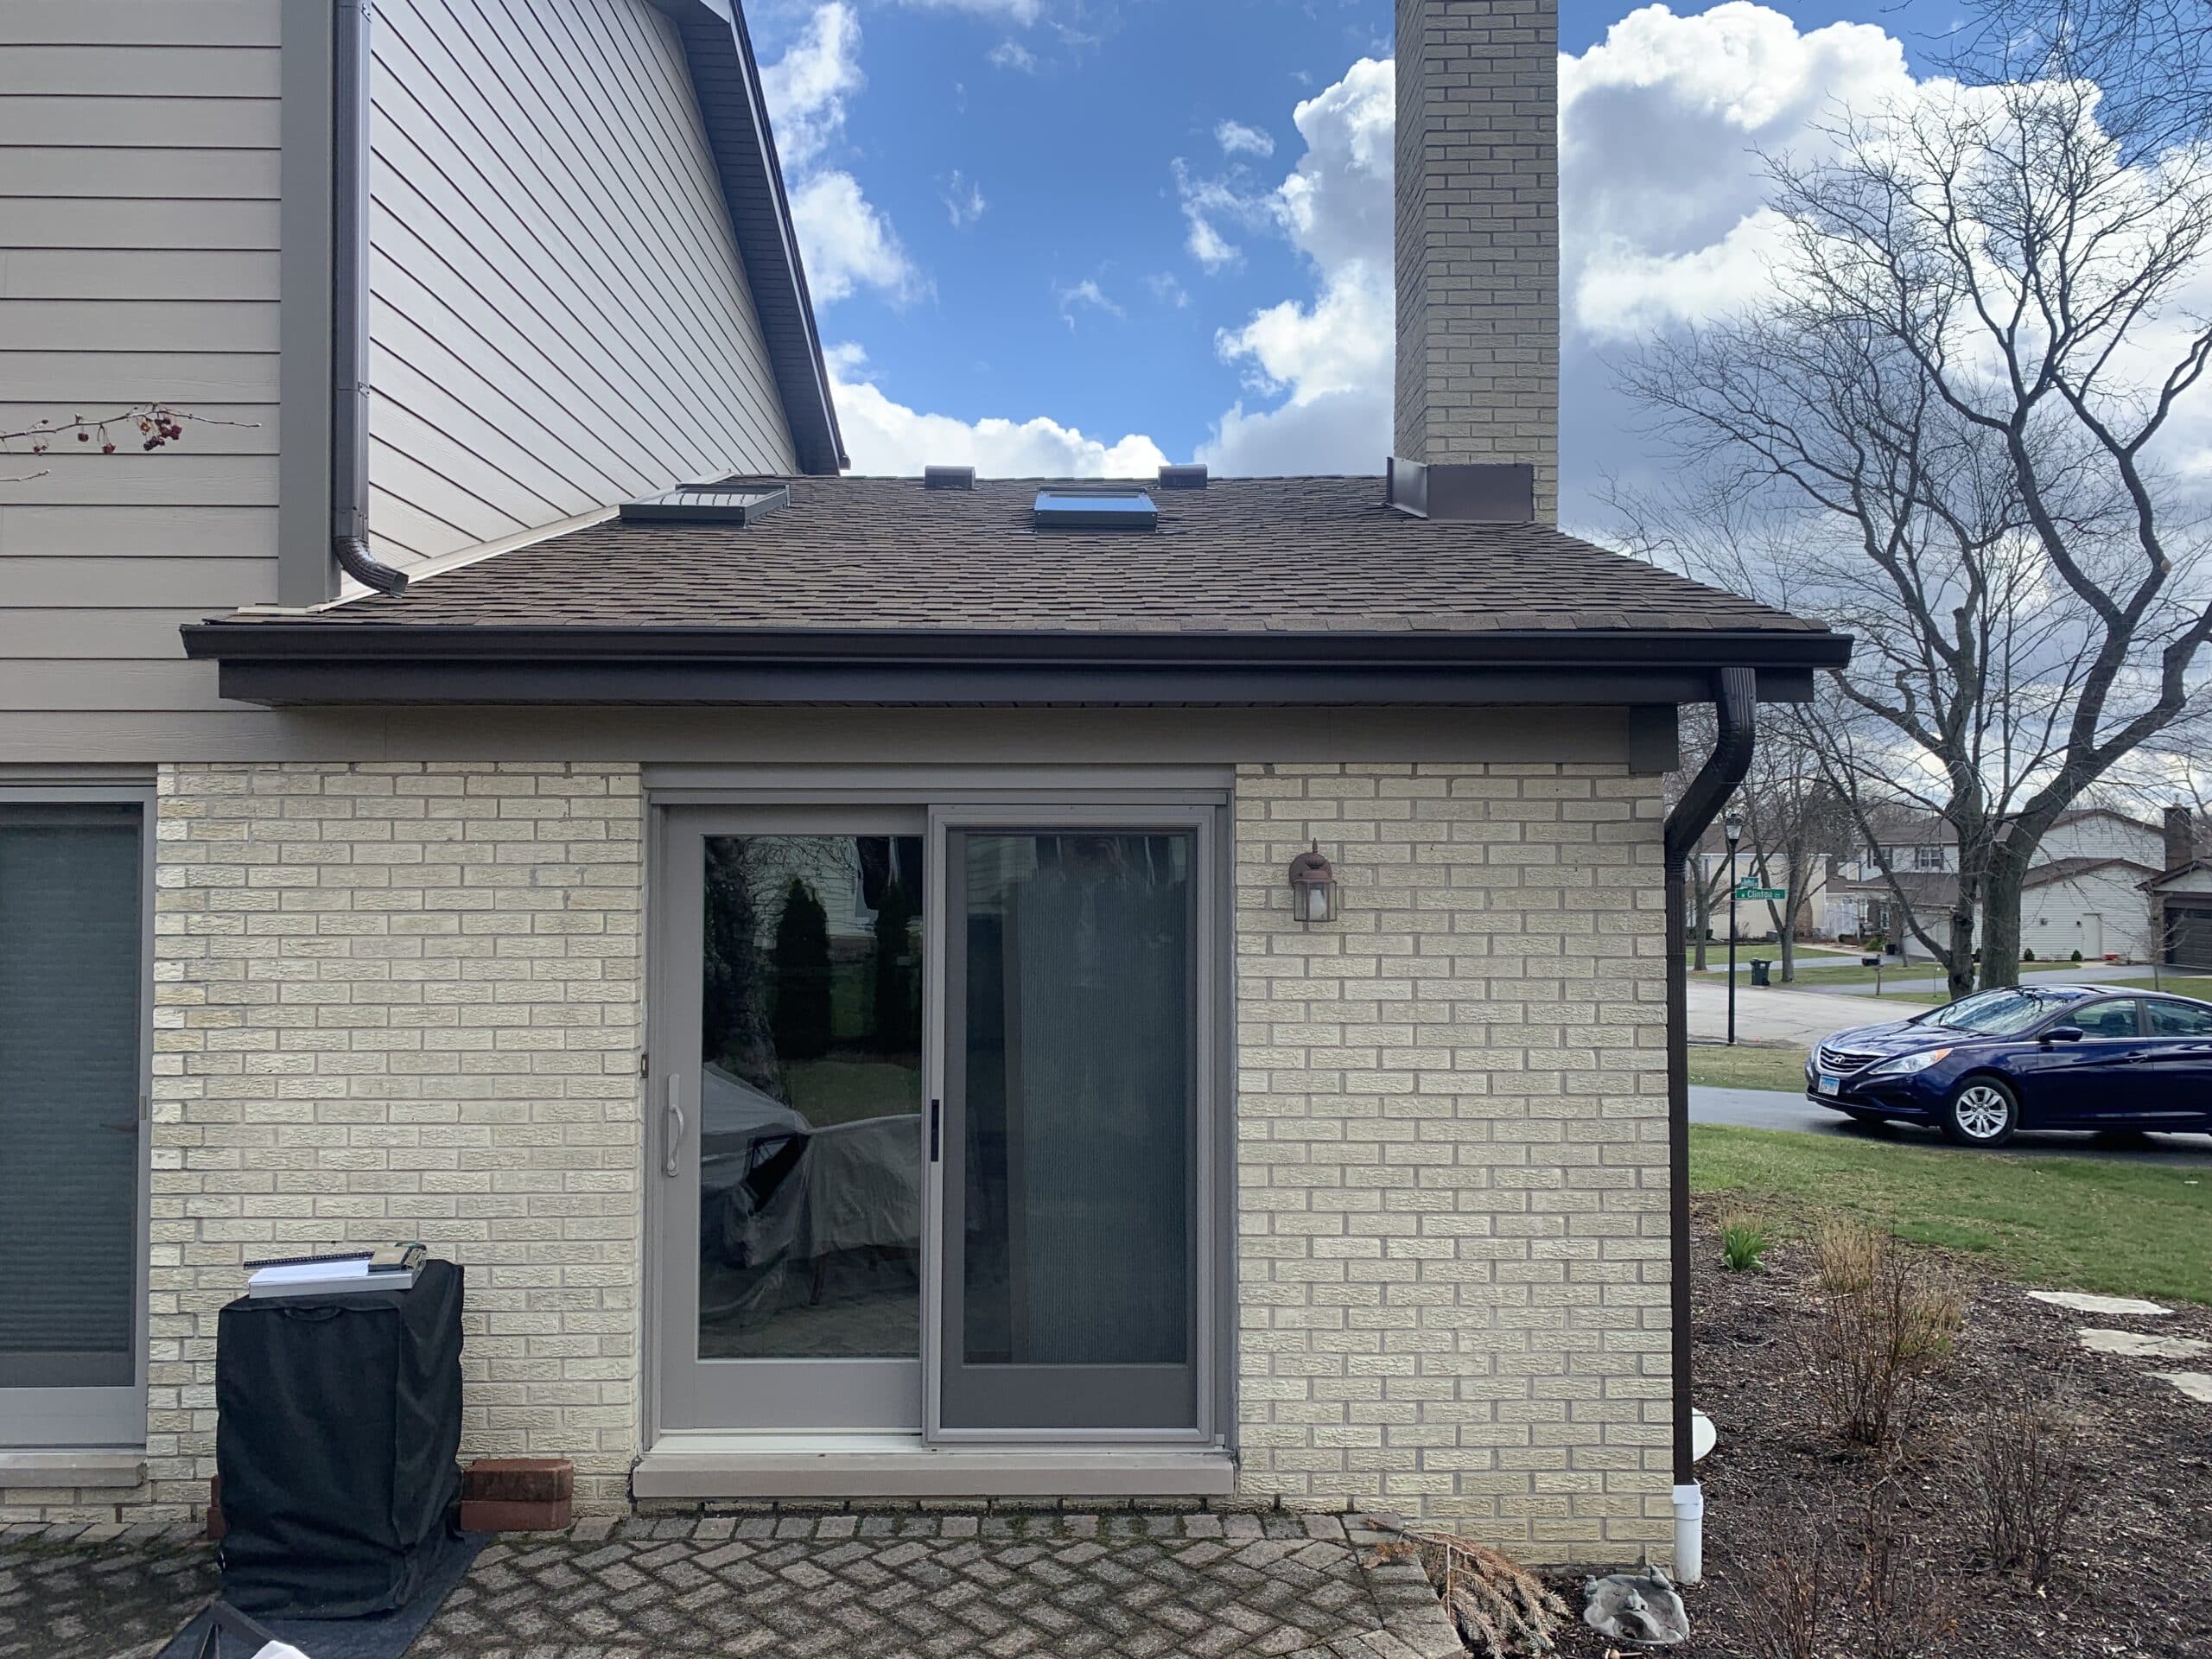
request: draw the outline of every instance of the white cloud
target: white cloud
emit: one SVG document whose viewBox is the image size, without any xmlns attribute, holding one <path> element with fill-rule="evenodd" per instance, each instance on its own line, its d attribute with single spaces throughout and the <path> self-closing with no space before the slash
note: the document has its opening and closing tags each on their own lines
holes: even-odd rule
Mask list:
<svg viewBox="0 0 2212 1659">
<path fill-rule="evenodd" d="M 1365 59 L 1355 63 L 1342 79 L 1296 106 L 1292 118 L 1307 147 L 1294 168 L 1258 207 L 1313 262 L 1318 289 L 1312 302 L 1286 301 L 1254 315 L 1242 327 L 1220 331 L 1216 347 L 1224 360 L 1242 365 L 1251 393 L 1277 400 L 1271 408 L 1249 409 L 1241 401 L 1223 415 L 1198 456 L 1222 474 L 1364 473 L 1377 471 L 1389 448 L 1395 348 L 1395 289 L 1392 257 L 1395 74 L 1389 60 Z"/>
<path fill-rule="evenodd" d="M 955 229 L 967 228 L 979 220 L 988 206 L 978 186 L 957 168 L 945 181 L 945 191 L 942 199 Z"/>
<path fill-rule="evenodd" d="M 791 211 L 814 302 L 832 304 L 866 287 L 900 305 L 928 291 L 928 283 L 909 257 L 887 217 L 871 204 L 851 172 L 826 165 L 828 156 L 842 134 L 848 104 L 867 84 L 859 65 L 861 34 L 857 15 L 849 0 L 830 0 L 817 8 L 800 35 L 781 59 L 762 69 L 762 83 L 791 194 Z"/>
<path fill-rule="evenodd" d="M 1216 140 L 1225 155 L 1249 155 L 1262 158 L 1273 156 L 1275 145 L 1273 137 L 1262 130 L 1230 119 L 1223 119 L 1215 128 Z"/>
<path fill-rule="evenodd" d="M 1034 54 L 1018 41 L 1010 38 L 1001 41 L 987 54 L 987 61 L 995 67 L 1022 73 L 1035 73 L 1039 62 Z"/>
<path fill-rule="evenodd" d="M 1001 19 L 1014 25 L 1027 26 L 1038 21 L 1042 12 L 1041 0 L 899 0 L 902 3 L 917 10 L 956 11 L 984 17 Z"/>
<path fill-rule="evenodd" d="M 787 171 L 803 171 L 819 160 L 843 128 L 847 101 L 866 86 L 859 64 L 860 29 L 856 14 L 847 0 L 832 0 L 817 9 L 800 36 L 780 60 L 762 67 L 761 83 L 777 137 L 780 160 Z"/>
<path fill-rule="evenodd" d="M 842 429 L 856 473 L 913 476 L 929 464 L 974 466 L 982 475 L 1000 477 L 1149 477 L 1167 462 L 1165 454 L 1147 437 L 1130 434 L 1110 444 L 1042 416 L 1021 422 L 990 417 L 971 422 L 918 411 L 894 401 L 867 378 L 865 353 L 849 344 L 830 351 L 828 359 Z"/>
<path fill-rule="evenodd" d="M 1151 274 L 1145 278 L 1145 285 L 1156 302 L 1178 309 L 1187 308 L 1191 303 L 1191 296 L 1174 273 L 1163 271 Z"/>
<path fill-rule="evenodd" d="M 810 289 L 817 303 L 828 304 L 847 297 L 862 287 L 877 289 L 894 303 L 903 304 L 927 292 L 928 286 L 909 258 L 887 219 L 867 200 L 856 180 L 848 172 L 831 170 L 814 174 L 790 196 L 793 220 L 804 253 Z"/>
<path fill-rule="evenodd" d="M 1170 162 L 1181 207 L 1187 222 L 1186 249 L 1208 274 L 1216 274 L 1236 264 L 1242 257 L 1241 250 L 1220 232 L 1215 221 L 1219 219 L 1249 219 L 1254 214 L 1254 201 L 1229 180 L 1197 177 L 1181 156 Z"/>
<path fill-rule="evenodd" d="M 1095 279 L 1087 278 L 1071 286 L 1057 287 L 1054 290 L 1062 318 L 1072 332 L 1077 327 L 1076 311 L 1079 307 L 1093 308 L 1117 319 L 1126 317 L 1123 308 L 1106 295 Z"/>
</svg>

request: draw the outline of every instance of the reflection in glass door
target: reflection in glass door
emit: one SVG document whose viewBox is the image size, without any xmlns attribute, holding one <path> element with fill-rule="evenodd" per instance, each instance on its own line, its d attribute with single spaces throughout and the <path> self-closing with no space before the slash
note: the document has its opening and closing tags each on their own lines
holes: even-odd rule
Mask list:
<svg viewBox="0 0 2212 1659">
<path fill-rule="evenodd" d="M 1201 1065 L 1198 832 L 1193 827 L 1135 830 L 1087 827 L 1052 831 L 954 828 L 948 833 L 944 1307 L 939 1431 L 1122 1434 L 1195 1430 L 1198 1422 L 1197 1185 Z"/>
<path fill-rule="evenodd" d="M 887 819 L 879 833 L 792 833 L 773 818 L 757 829 L 679 812 L 672 841 L 671 991 L 678 1028 L 695 1033 L 664 1086 L 661 1174 L 677 1189 L 670 1205 L 664 1416 L 670 1427 L 918 1429 L 923 1155 L 922 838 Z"/>
</svg>

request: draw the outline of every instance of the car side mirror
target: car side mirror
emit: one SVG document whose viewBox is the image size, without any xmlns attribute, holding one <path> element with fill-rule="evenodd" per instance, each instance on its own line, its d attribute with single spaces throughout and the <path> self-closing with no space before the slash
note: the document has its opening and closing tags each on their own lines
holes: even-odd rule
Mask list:
<svg viewBox="0 0 2212 1659">
<path fill-rule="evenodd" d="M 2044 1038 L 2044 1042 L 2078 1042 L 2084 1039 L 2084 1032 L 2079 1027 L 2069 1026 L 2060 1026 L 2047 1031 Z"/>
</svg>

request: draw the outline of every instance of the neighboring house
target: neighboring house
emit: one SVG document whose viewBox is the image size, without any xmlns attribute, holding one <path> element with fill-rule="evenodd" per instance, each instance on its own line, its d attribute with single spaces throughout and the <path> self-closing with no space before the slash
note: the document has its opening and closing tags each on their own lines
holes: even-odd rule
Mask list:
<svg viewBox="0 0 2212 1659">
<path fill-rule="evenodd" d="M 2060 814 L 2039 845 L 2022 893 L 2022 943 L 2041 960 L 2064 960 L 2078 949 L 2085 959 L 2113 955 L 2144 959 L 2149 951 L 2153 924 L 2141 882 L 2157 871 L 2162 841 L 2160 828 L 2110 808 L 2094 807 Z M 1959 861 L 1955 834 L 1946 822 L 1931 815 L 1898 813 L 1884 819 L 1882 843 L 1837 861 L 1827 898 L 1827 919 L 1840 936 L 1881 937 L 1904 944 L 1910 957 L 1916 946 L 1907 937 L 1905 913 L 1880 867 L 1884 854 L 1924 927 L 1938 928 L 1942 913 L 1957 900 Z"/>
<path fill-rule="evenodd" d="M 2157 963 L 2200 972 L 2212 972 L 2212 822 L 2188 806 L 2170 806 L 2164 816 L 2161 870 L 2141 885 L 2151 903 L 2150 931 Z"/>
<path fill-rule="evenodd" d="M 1688 1483 L 1687 1094 L 1668 1058 L 1682 1038 L 1680 870 L 1746 761 L 1759 700 L 1803 700 L 1847 639 L 1557 532 L 1555 22 L 1548 7 L 1408 0 L 1400 14 L 1398 450 L 1383 477 L 1209 480 L 1192 468 L 1111 487 L 846 477 L 742 20 L 706 0 L 379 3 L 366 58 L 355 10 L 290 0 L 116 1 L 2 13 L 0 119 L 19 134 L 97 134 L 0 219 L 10 251 L 0 346 L 41 406 L 155 397 L 252 418 L 152 454 L 78 460 L 0 497 L 10 705 L 0 728 L 0 1516 L 193 1516 L 213 1467 L 215 1320 L 251 1256 L 417 1236 L 468 1271 L 467 1453 L 569 1457 L 586 1506 L 723 1498 L 1132 1493 L 1395 1508 L 1552 1560 L 1667 1555 Z M 841 979 L 873 1021 L 794 1005 L 763 963 L 763 899 L 789 871 L 830 870 L 853 940 L 893 869 L 914 873 L 921 988 L 892 1028 L 902 960 Z M 1678 706 L 1713 701 L 1723 739 L 1669 818 Z M 1335 886 L 1318 918 L 1292 862 L 1319 847 Z"/>
</svg>

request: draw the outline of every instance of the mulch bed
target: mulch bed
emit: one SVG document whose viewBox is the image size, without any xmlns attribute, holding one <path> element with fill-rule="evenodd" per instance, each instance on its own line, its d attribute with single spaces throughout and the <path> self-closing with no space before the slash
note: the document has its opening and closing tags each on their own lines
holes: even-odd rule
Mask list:
<svg viewBox="0 0 2212 1659">
<path fill-rule="evenodd" d="M 2212 1360 L 2142 1360 L 2087 1352 L 2076 1332 L 2092 1325 L 2212 1340 L 2212 1309 L 2181 1303 L 2167 1319 L 2084 1316 L 2033 1300 L 1963 1257 L 1949 1258 L 1970 1294 L 1955 1363 L 1925 1388 L 1918 1427 L 1886 1465 L 1896 1502 L 1894 1529 L 1925 1563 L 1950 1633 L 1902 1649 L 1904 1659 L 2212 1659 L 2212 1406 L 2188 1400 L 2153 1371 L 2212 1370 Z M 1795 1339 L 1805 1322 L 1812 1250 L 1800 1243 L 1776 1246 L 1761 1274 L 1728 1274 L 1718 1264 L 1718 1205 L 1700 1205 L 1696 1273 L 1696 1399 L 1720 1428 L 1719 1444 L 1700 1466 L 1707 1497 L 1707 1580 L 1686 1592 L 1694 1636 L 1676 1655 L 1770 1659 L 1745 1613 L 1760 1587 L 1759 1551 L 1777 1537 L 1803 1536 L 1810 1516 L 1828 1536 L 1830 1621 L 1822 1656 L 1870 1655 L 1859 1590 L 1866 1499 L 1885 1472 L 1882 1459 L 1843 1450 L 1817 1426 Z M 1974 1435 L 1992 1396 L 2051 1402 L 2081 1424 L 2070 1452 L 2088 1477 L 2088 1496 L 2049 1588 L 2038 1597 L 2020 1573 L 1992 1571 L 1980 1533 L 1969 1462 Z M 1579 1624 L 1559 1649 L 1569 1659 L 1604 1659 L 1610 1645 Z M 1579 1616 L 1580 1585 L 1560 1585 Z"/>
</svg>

